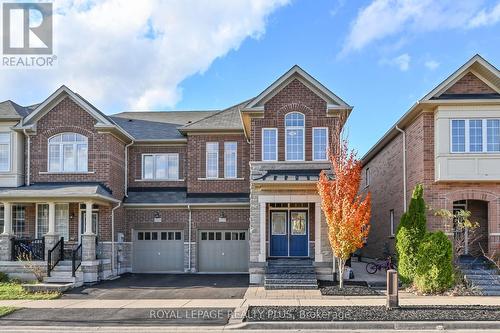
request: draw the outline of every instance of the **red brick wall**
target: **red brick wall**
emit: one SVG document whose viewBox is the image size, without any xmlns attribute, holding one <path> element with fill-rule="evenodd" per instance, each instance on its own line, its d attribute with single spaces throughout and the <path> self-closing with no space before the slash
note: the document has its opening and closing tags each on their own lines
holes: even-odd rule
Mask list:
<svg viewBox="0 0 500 333">
<path fill-rule="evenodd" d="M 285 135 L 284 118 L 287 113 L 295 111 L 305 114 L 305 159 L 309 161 L 312 160 L 312 127 L 329 127 L 330 145 L 333 143 L 333 135 L 338 124 L 338 118 L 326 116 L 326 102 L 308 88 L 299 80 L 295 79 L 269 100 L 265 104 L 264 118 L 253 118 L 251 125 L 251 161 L 259 161 L 263 158 L 261 157 L 262 143 L 261 138 L 262 132 L 262 128 L 278 128 L 278 161 L 285 161 Z"/>
<path fill-rule="evenodd" d="M 131 240 L 131 229 L 156 229 L 184 230 L 184 239 L 188 240 L 188 229 L 189 213 L 187 209 L 126 209 L 127 233 L 127 240 Z M 196 242 L 197 236 L 197 231 L 205 229 L 215 230 L 248 229 L 249 225 L 249 209 L 192 209 L 192 240 Z M 218 222 L 222 210 L 226 218 L 226 222 Z M 160 214 L 162 222 L 153 222 L 156 213 Z"/>
<path fill-rule="evenodd" d="M 447 94 L 485 94 L 496 93 L 496 92 L 476 76 L 469 72 L 459 80 L 444 93 Z"/>
<path fill-rule="evenodd" d="M 132 145 L 128 151 L 129 157 L 128 187 L 186 187 L 186 176 L 185 172 L 187 167 L 186 145 L 178 146 L 152 145 Z M 183 179 L 183 181 L 141 181 L 142 175 L 142 155 L 147 153 L 175 153 L 179 154 L 179 179 Z"/>
<path fill-rule="evenodd" d="M 187 184 L 188 192 L 195 193 L 249 193 L 249 146 L 243 134 L 228 134 L 226 135 L 189 135 L 187 149 L 189 156 L 187 164 Z M 206 177 L 206 142 L 219 142 L 219 178 L 224 178 L 224 142 L 237 141 L 237 177 L 240 179 L 214 180 L 209 180 L 199 179 Z"/>
<path fill-rule="evenodd" d="M 41 118 L 37 123 L 37 134 L 31 137 L 31 144 L 30 177 L 31 184 L 39 182 L 101 182 L 111 189 L 114 197 L 121 200 L 124 194 L 124 143 L 110 134 L 98 133 L 94 127 L 97 121 L 88 113 L 67 97 Z M 48 138 L 63 132 L 73 132 L 81 134 L 88 138 L 88 173 L 62 174 L 47 174 L 48 168 L 47 158 Z"/>
</svg>

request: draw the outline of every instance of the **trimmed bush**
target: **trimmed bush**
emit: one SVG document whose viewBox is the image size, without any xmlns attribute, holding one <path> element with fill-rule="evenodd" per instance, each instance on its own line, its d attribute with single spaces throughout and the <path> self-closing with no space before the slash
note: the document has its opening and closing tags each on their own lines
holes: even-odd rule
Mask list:
<svg viewBox="0 0 500 333">
<path fill-rule="evenodd" d="M 0 283 L 2 283 L 9 282 L 9 278 L 7 274 L 3 272 L 0 272 Z"/>
<path fill-rule="evenodd" d="M 418 253 L 418 263 L 414 280 L 414 285 L 420 292 L 429 293 L 443 292 L 452 287 L 454 283 L 454 271 L 452 261 L 453 257 L 452 252 L 452 243 L 442 231 L 427 234 L 421 244 Z"/>
<path fill-rule="evenodd" d="M 426 209 L 425 202 L 423 198 L 423 185 L 419 184 L 414 188 L 408 211 L 404 213 L 402 217 L 396 233 L 396 249 L 398 260 L 398 270 L 401 281 L 407 284 L 413 282 L 418 261 L 417 257 L 420 243 L 425 236 L 426 230 Z"/>
</svg>

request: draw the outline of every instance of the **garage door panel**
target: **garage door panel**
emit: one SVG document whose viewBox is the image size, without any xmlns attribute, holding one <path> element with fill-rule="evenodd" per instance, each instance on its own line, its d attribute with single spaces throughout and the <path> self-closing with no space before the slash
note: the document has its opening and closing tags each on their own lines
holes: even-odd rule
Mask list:
<svg viewBox="0 0 500 333">
<path fill-rule="evenodd" d="M 199 272 L 248 272 L 249 248 L 247 231 L 241 230 L 207 231 L 200 231 L 199 254 Z"/>
<path fill-rule="evenodd" d="M 184 265 L 184 246 L 182 236 L 182 231 L 176 230 L 139 230 L 134 233 L 134 245 L 133 272 L 138 273 L 144 273 L 177 272 L 183 271 Z"/>
</svg>

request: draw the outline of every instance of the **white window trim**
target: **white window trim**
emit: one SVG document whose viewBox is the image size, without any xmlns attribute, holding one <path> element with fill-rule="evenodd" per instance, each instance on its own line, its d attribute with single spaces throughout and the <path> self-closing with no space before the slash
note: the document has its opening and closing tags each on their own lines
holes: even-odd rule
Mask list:
<svg viewBox="0 0 500 333">
<path fill-rule="evenodd" d="M 35 238 L 42 238 L 45 236 L 43 235 L 38 235 L 39 216 L 38 214 L 39 212 L 39 206 L 42 205 L 47 205 L 47 203 L 38 203 L 36 204 L 35 217 Z M 47 227 L 48 229 L 49 221 L 49 216 L 47 216 Z"/>
<path fill-rule="evenodd" d="M 278 143 L 279 139 L 278 136 L 278 132 L 277 128 L 262 128 L 261 135 L 262 146 L 261 149 L 261 160 L 264 161 L 278 161 Z M 264 156 L 264 132 L 267 131 L 273 131 L 275 134 L 276 143 L 275 148 L 275 159 L 265 159 Z"/>
<path fill-rule="evenodd" d="M 54 211 L 55 217 L 55 225 L 56 231 L 55 229 L 56 234 L 58 232 L 57 227 L 57 207 L 60 206 L 66 206 L 67 208 L 66 210 L 68 214 L 67 215 L 67 220 L 66 218 L 67 223 L 66 225 L 67 231 L 67 235 L 65 234 L 66 235 L 59 234 L 60 237 L 64 237 L 65 240 L 70 240 L 70 229 L 69 225 L 70 221 L 69 215 L 70 217 L 69 203 L 55 203 L 55 213 Z"/>
<path fill-rule="evenodd" d="M 285 148 L 285 161 L 305 161 L 305 139 L 306 135 L 305 116 L 304 114 L 299 112 L 294 111 L 288 113 L 284 116 L 285 134 L 284 142 Z M 302 150 L 303 158 L 301 159 L 288 159 L 287 152 L 288 152 L 287 137 L 287 132 L 290 130 L 296 130 L 298 129 L 302 129 L 303 131 Z M 286 126 L 286 118 L 289 114 L 293 114 L 294 113 L 301 114 L 304 118 L 304 126 Z"/>
<path fill-rule="evenodd" d="M 328 156 L 329 138 L 329 132 L 328 127 L 313 127 L 312 130 L 312 157 L 313 161 L 326 161 L 328 160 Z M 326 144 L 325 159 L 316 159 L 315 156 L 315 137 L 314 133 L 316 129 L 325 129 L 326 131 Z"/>
<path fill-rule="evenodd" d="M 487 120 L 500 120 L 500 118 L 451 118 L 449 124 L 449 135 L 450 141 L 449 146 L 449 150 L 451 154 L 500 154 L 500 151 L 487 151 Z M 470 151 L 470 130 L 469 121 L 471 120 L 482 120 L 482 151 Z M 461 152 L 457 151 L 453 151 L 453 129 L 452 125 L 455 120 L 465 120 L 465 151 Z"/>
<path fill-rule="evenodd" d="M 237 179 L 238 177 L 238 145 L 237 141 L 226 141 L 228 142 L 224 142 L 224 178 L 227 179 Z M 236 149 L 235 150 L 235 163 L 234 167 L 235 169 L 234 176 L 227 176 L 227 172 L 226 155 L 226 145 L 228 144 L 235 144 Z"/>
<path fill-rule="evenodd" d="M 178 181 L 179 179 L 179 170 L 180 166 L 179 155 L 178 153 L 144 153 L 141 157 L 141 181 Z M 156 156 L 166 156 L 167 162 L 167 178 L 156 178 Z M 177 168 L 176 177 L 174 178 L 168 178 L 168 158 L 171 156 L 175 156 L 177 160 Z M 153 158 L 153 178 L 145 178 L 145 169 L 144 165 L 145 157 L 147 156 L 152 156 Z"/>
<path fill-rule="evenodd" d="M 5 170 L 0 170 L 0 173 L 4 173 L 11 172 L 12 170 L 12 164 L 11 166 L 12 160 L 12 133 L 10 132 L 0 132 L 0 134 L 8 134 L 9 136 L 9 142 L 7 143 L 8 147 L 8 168 Z"/>
<path fill-rule="evenodd" d="M 89 155 L 89 150 L 88 137 L 82 134 L 74 132 L 62 132 L 52 136 L 47 139 L 47 172 L 44 173 L 57 174 L 82 174 L 89 173 L 88 169 Z M 62 148 L 64 144 L 63 142 L 57 143 L 52 145 L 57 145 L 60 147 L 59 152 L 60 153 L 59 160 L 61 170 L 50 170 L 50 140 L 55 137 L 61 135 L 61 136 L 65 134 L 76 134 L 81 136 L 85 138 L 85 143 L 87 146 L 87 163 L 85 166 L 85 170 L 78 170 L 78 152 L 76 146 L 82 143 L 75 142 L 66 144 L 72 144 L 74 149 L 75 159 L 75 170 L 67 171 L 62 170 L 64 163 L 64 148 Z"/>
<path fill-rule="evenodd" d="M 211 141 L 213 142 L 206 142 L 205 147 L 206 154 L 205 159 L 205 173 L 206 179 L 218 179 L 219 177 L 219 142 L 215 142 Z M 214 177 L 209 177 L 208 174 L 208 149 L 207 149 L 209 144 L 215 144 L 217 147 L 216 152 L 217 156 L 216 171 L 216 176 Z"/>
<path fill-rule="evenodd" d="M 370 180 L 371 182 L 370 175 L 370 168 L 366 168 L 365 171 L 365 188 L 370 186 Z"/>
</svg>

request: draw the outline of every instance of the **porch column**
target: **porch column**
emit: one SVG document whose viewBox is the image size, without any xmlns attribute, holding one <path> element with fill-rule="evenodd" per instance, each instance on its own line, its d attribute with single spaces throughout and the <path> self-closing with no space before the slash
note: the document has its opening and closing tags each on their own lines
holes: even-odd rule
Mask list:
<svg viewBox="0 0 500 333">
<path fill-rule="evenodd" d="M 85 203 L 85 210 L 86 214 L 85 225 L 85 230 L 84 234 L 85 234 L 89 235 L 94 234 L 92 230 L 92 210 L 93 202 L 91 201 L 89 201 Z"/>
<path fill-rule="evenodd" d="M 322 237 L 321 232 L 321 224 L 322 214 L 320 204 L 319 202 L 315 202 L 315 262 L 322 262 L 323 260 L 323 256 L 321 250 L 322 245 L 321 238 Z"/>
<path fill-rule="evenodd" d="M 48 251 L 54 248 L 54 247 L 58 242 L 60 240 L 60 236 L 56 233 L 55 226 L 55 202 L 48 202 L 48 232 L 44 235 L 45 247 L 45 255 L 46 261 L 48 258 Z"/>
<path fill-rule="evenodd" d="M 10 261 L 12 254 L 12 246 L 11 239 L 13 234 L 12 225 L 12 219 L 11 215 L 12 205 L 10 202 L 3 202 L 4 210 L 4 229 L 0 236 L 0 261 Z"/>
<path fill-rule="evenodd" d="M 259 203 L 260 211 L 260 247 L 259 262 L 266 262 L 266 204 L 265 202 L 261 202 Z"/>
</svg>

